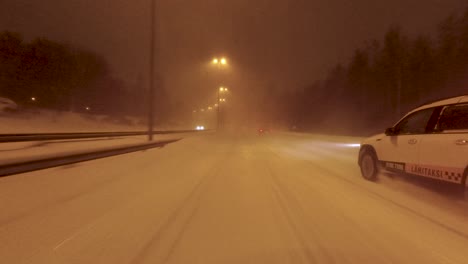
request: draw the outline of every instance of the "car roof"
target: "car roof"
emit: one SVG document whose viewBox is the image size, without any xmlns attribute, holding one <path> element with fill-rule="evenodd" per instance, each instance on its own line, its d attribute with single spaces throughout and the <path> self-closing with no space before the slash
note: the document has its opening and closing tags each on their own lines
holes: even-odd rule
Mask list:
<svg viewBox="0 0 468 264">
<path fill-rule="evenodd" d="M 429 108 L 446 105 L 454 104 L 459 103 L 468 102 L 468 95 L 464 95 L 462 96 L 453 97 L 445 99 L 444 99 L 429 103 L 423 105 L 411 111 L 410 113 L 424 109 Z"/>
</svg>

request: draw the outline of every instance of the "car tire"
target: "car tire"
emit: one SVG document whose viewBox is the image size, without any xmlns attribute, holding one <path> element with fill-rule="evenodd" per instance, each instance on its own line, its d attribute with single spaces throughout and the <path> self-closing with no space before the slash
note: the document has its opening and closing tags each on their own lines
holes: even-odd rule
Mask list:
<svg viewBox="0 0 468 264">
<path fill-rule="evenodd" d="M 367 151 L 362 154 L 360 166 L 361 172 L 362 177 L 367 180 L 371 181 L 375 181 L 377 177 L 379 169 L 377 165 L 377 159 L 374 153 L 370 152 L 371 151 Z"/>
</svg>

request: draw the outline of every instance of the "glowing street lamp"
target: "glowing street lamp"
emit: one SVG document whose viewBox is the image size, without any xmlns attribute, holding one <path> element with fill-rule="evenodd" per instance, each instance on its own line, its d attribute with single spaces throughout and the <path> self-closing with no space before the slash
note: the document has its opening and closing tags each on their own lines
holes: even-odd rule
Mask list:
<svg viewBox="0 0 468 264">
<path fill-rule="evenodd" d="M 217 104 L 215 104 L 215 107 L 217 107 L 217 129 L 221 128 L 220 127 L 220 111 L 221 105 L 218 104 L 221 102 L 225 102 L 225 99 L 220 99 L 220 94 L 224 92 L 228 92 L 228 88 L 224 87 L 219 87 L 217 94 Z M 218 70 L 219 69 L 227 67 L 227 63 L 228 63 L 227 59 L 224 57 L 220 57 L 222 58 L 215 58 L 212 60 L 212 64 L 217 66 Z"/>
<path fill-rule="evenodd" d="M 217 97 L 217 104 L 214 105 L 217 107 L 217 128 L 221 127 L 220 126 L 220 110 L 221 106 L 219 104 L 222 102 L 226 102 L 226 99 L 224 98 L 220 98 L 220 94 L 223 93 L 228 92 L 228 88 L 226 87 L 221 86 L 218 90 Z"/>
<path fill-rule="evenodd" d="M 215 58 L 212 60 L 212 64 L 220 66 L 218 65 L 227 65 L 227 59 L 224 57 L 220 58 L 219 60 L 219 58 Z"/>
<path fill-rule="evenodd" d="M 31 97 L 32 102 L 33 101 L 36 101 L 36 97 Z"/>
</svg>

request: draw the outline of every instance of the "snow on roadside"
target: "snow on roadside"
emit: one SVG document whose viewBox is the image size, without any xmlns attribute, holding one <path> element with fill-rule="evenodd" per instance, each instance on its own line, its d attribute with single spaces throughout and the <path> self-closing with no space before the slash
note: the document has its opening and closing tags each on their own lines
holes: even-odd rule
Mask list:
<svg viewBox="0 0 468 264">
<path fill-rule="evenodd" d="M 0 114 L 0 134 L 15 133 L 42 133 L 65 132 L 94 132 L 117 131 L 136 131 L 145 130 L 145 126 L 135 118 L 123 116 L 118 118 L 112 118 L 108 116 L 100 115 L 95 115 L 83 113 L 67 112 L 61 112 L 46 110 L 37 110 L 33 111 L 25 111 L 16 113 Z"/>
</svg>

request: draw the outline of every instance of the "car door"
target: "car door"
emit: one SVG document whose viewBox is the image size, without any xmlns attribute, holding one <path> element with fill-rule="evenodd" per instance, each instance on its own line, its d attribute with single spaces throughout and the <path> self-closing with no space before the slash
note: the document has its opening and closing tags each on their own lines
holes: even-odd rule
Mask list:
<svg viewBox="0 0 468 264">
<path fill-rule="evenodd" d="M 461 183 L 464 172 L 468 165 L 468 102 L 462 104 L 450 105 L 443 108 L 439 119 L 435 128 L 434 133 L 424 135 L 421 140 L 420 149 L 420 158 L 418 167 L 413 172 L 414 174 L 456 183 Z"/>
<path fill-rule="evenodd" d="M 420 137 L 426 133 L 429 121 L 433 115 L 435 109 L 433 108 L 420 110 L 410 114 L 401 120 L 398 124 L 394 126 L 394 134 L 385 136 L 381 140 L 379 158 L 383 163 L 384 167 L 390 170 L 407 171 L 409 167 L 414 166 L 418 161 Z"/>
</svg>

